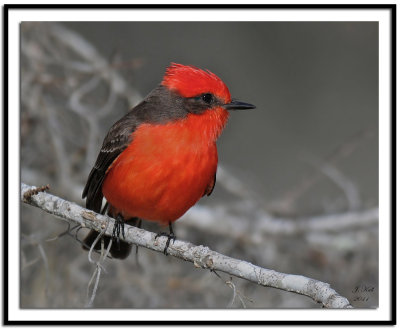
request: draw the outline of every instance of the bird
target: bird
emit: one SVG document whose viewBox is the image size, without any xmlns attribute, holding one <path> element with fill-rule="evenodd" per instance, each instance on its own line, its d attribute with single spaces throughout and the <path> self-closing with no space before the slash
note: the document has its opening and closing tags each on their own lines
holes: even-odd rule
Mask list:
<svg viewBox="0 0 400 329">
<path fill-rule="evenodd" d="M 141 225 L 141 220 L 158 222 L 161 226 L 169 226 L 170 233 L 160 232 L 156 237 L 163 235 L 168 237 L 164 250 L 165 255 L 171 241 L 176 239 L 171 225 L 203 197 L 211 195 L 215 186 L 218 157 L 216 142 L 228 121 L 229 111 L 255 109 L 254 105 L 236 100 L 232 100 L 229 89 L 219 77 L 210 71 L 201 69 L 191 65 L 171 63 L 166 70 L 161 83 L 154 89 L 136 106 L 120 119 L 112 125 L 105 137 L 96 161 L 90 172 L 81 197 L 86 199 L 86 208 L 99 213 L 106 213 L 116 219 L 112 239 L 117 239 L 118 243 L 111 246 L 110 253 L 113 258 L 125 259 L 131 251 L 131 245 L 119 239 L 121 231 L 124 237 L 124 224 L 129 223 L 137 226 Z M 83 241 L 84 248 L 89 250 L 99 233 L 92 229 Z M 99 250 L 101 245 L 97 242 L 93 249 Z M 106 203 L 102 210 L 103 197 Z"/>
</svg>

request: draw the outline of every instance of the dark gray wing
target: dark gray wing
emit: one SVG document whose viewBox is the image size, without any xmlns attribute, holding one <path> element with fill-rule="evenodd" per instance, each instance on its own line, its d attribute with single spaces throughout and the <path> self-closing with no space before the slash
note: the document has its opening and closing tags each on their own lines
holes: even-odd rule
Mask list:
<svg viewBox="0 0 400 329">
<path fill-rule="evenodd" d="M 132 140 L 132 134 L 136 129 L 139 123 L 136 117 L 133 109 L 127 114 L 113 125 L 107 134 L 104 140 L 100 151 L 94 166 L 91 171 L 88 177 L 87 182 L 82 194 L 82 198 L 86 198 L 86 207 L 96 212 L 100 212 L 103 198 L 102 185 L 108 169 L 113 162 L 128 146 Z"/>
</svg>

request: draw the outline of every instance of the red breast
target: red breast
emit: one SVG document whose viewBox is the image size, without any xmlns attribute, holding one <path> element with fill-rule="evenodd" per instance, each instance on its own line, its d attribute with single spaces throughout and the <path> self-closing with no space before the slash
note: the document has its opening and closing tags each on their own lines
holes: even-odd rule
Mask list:
<svg viewBox="0 0 400 329">
<path fill-rule="evenodd" d="M 206 111 L 200 115 L 190 114 L 185 118 L 170 123 L 157 125 L 151 124 L 142 124 L 133 134 L 133 141 L 123 153 L 118 157 L 109 170 L 103 184 L 103 193 L 108 202 L 121 212 L 125 218 L 134 217 L 160 222 L 166 224 L 170 221 L 175 221 L 180 217 L 203 196 L 208 186 L 213 179 L 217 168 L 218 158 L 216 140 L 223 128 L 229 116 L 228 112 L 221 108 Z"/>
</svg>

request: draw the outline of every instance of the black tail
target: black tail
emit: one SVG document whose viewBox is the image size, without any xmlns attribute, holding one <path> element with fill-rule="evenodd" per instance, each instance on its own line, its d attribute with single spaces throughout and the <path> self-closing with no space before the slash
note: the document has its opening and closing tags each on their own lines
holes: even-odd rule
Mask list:
<svg viewBox="0 0 400 329">
<path fill-rule="evenodd" d="M 110 253 L 113 258 L 124 259 L 128 257 L 132 249 L 132 245 L 126 242 L 120 240 L 118 244 L 115 238 L 113 242 L 110 249 Z M 91 230 L 84 239 L 82 247 L 86 250 L 89 250 L 99 234 L 96 230 Z M 138 218 L 133 218 L 126 221 L 127 224 L 140 227 L 141 225 L 141 220 Z M 107 247 L 112 237 L 108 236 L 104 236 L 104 248 L 108 248 Z M 94 250 L 101 251 L 101 240 L 100 238 L 94 247 Z"/>
<path fill-rule="evenodd" d="M 127 243 L 123 241 L 119 241 L 119 244 L 114 240 L 112 245 L 110 249 L 110 253 L 113 258 L 124 259 L 128 257 L 132 249 L 132 245 Z M 85 250 L 90 250 L 93 243 L 99 234 L 96 230 L 90 230 L 90 231 L 83 241 L 83 245 L 82 245 Z M 104 236 L 104 248 L 107 248 L 111 238 L 110 236 Z M 94 247 L 94 250 L 101 251 L 101 240 L 100 238 Z"/>
</svg>

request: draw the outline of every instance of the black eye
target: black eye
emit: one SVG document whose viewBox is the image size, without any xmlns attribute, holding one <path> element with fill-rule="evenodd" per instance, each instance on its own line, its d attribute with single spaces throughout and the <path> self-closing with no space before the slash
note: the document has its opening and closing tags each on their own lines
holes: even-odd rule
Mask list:
<svg viewBox="0 0 400 329">
<path fill-rule="evenodd" d="M 213 98 L 212 94 L 208 93 L 202 95 L 202 99 L 205 103 L 210 104 L 212 102 Z"/>
</svg>

